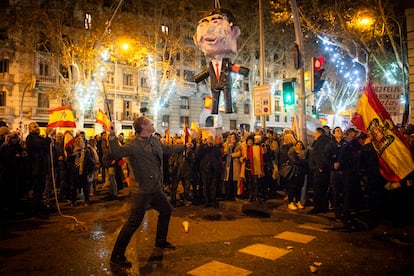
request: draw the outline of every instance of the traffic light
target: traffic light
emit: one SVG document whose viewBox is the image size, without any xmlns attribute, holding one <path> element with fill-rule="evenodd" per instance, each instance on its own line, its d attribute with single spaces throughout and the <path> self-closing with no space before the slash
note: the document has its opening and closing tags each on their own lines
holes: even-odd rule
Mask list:
<svg viewBox="0 0 414 276">
<path fill-rule="evenodd" d="M 319 118 L 319 114 L 315 105 L 312 105 L 312 117 L 315 118 Z"/>
<path fill-rule="evenodd" d="M 295 103 L 295 99 L 293 82 L 283 82 L 283 104 L 286 105 L 292 105 Z"/>
<path fill-rule="evenodd" d="M 321 79 L 322 75 L 325 70 L 325 69 L 322 68 L 323 63 L 325 59 L 324 57 L 321 57 L 317 58 L 312 58 L 311 78 L 311 88 L 312 92 L 319 92 L 323 85 L 325 81 Z"/>
<path fill-rule="evenodd" d="M 35 83 L 33 89 L 35 90 L 39 90 L 39 85 L 40 81 L 37 79 L 36 78 Z"/>
<path fill-rule="evenodd" d="M 295 42 L 294 45 L 292 48 L 292 56 L 295 69 L 299 69 L 302 65 L 301 56 L 301 54 L 299 50 L 299 47 Z"/>
</svg>

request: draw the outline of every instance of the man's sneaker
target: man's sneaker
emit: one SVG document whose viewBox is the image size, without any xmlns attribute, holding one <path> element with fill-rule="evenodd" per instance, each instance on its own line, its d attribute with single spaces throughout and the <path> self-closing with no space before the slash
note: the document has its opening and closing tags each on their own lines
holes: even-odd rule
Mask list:
<svg viewBox="0 0 414 276">
<path fill-rule="evenodd" d="M 298 208 L 294 202 L 292 202 L 288 204 L 288 209 L 293 210 L 298 210 Z"/>
<path fill-rule="evenodd" d="M 297 203 L 298 204 L 296 204 L 298 209 L 304 209 L 305 208 L 299 200 Z"/>
<path fill-rule="evenodd" d="M 170 243 L 166 241 L 167 242 L 161 243 L 156 243 L 155 247 L 156 246 L 158 248 L 165 250 L 171 251 L 176 249 L 176 247 Z"/>
<path fill-rule="evenodd" d="M 129 261 L 127 259 L 124 255 L 115 255 L 117 256 L 112 256 L 110 260 L 111 264 L 120 266 L 125 267 L 132 267 L 132 263 Z"/>
</svg>

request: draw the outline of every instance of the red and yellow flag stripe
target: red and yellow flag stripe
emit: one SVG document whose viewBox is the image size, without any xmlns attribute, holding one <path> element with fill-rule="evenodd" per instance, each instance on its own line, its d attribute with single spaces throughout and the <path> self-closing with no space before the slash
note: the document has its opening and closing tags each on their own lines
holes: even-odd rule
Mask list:
<svg viewBox="0 0 414 276">
<path fill-rule="evenodd" d="M 397 128 L 392 121 L 392 119 L 379 100 L 372 87 L 371 83 L 368 83 L 365 91 L 362 95 L 357 105 L 356 111 L 350 121 L 359 129 L 370 136 L 373 144 L 378 154 L 380 163 L 380 169 L 381 173 L 386 180 L 390 182 L 398 182 L 414 170 L 414 162 L 410 148 L 404 136 Z"/>
<path fill-rule="evenodd" d="M 74 115 L 71 107 L 69 106 L 60 106 L 60 107 L 53 109 L 52 109 L 48 111 L 49 115 L 49 121 L 46 127 L 49 128 L 63 127 L 72 128 L 76 128 L 76 125 Z"/>
<path fill-rule="evenodd" d="M 110 123 L 110 121 L 107 115 L 100 109 L 99 109 L 96 116 L 96 123 L 103 125 L 104 129 L 106 132 L 109 131 Z"/>
</svg>

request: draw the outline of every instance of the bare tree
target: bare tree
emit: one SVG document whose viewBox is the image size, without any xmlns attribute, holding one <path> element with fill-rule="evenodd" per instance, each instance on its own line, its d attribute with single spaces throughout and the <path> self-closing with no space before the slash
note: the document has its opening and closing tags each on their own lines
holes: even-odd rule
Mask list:
<svg viewBox="0 0 414 276">
<path fill-rule="evenodd" d="M 316 35 L 319 39 L 319 43 L 334 50 L 335 54 L 344 57 L 353 64 L 338 70 L 338 65 L 327 62 L 325 75 L 330 85 L 331 93 L 326 97 L 331 103 L 331 107 L 335 113 L 353 106 L 359 93 L 356 79 L 343 78 L 342 71 L 354 68 L 362 68 L 365 72 L 365 80 L 379 81 L 387 84 L 385 76 L 393 62 L 399 65 L 400 70 L 393 71 L 395 80 L 401 80 L 401 75 L 403 64 L 396 39 L 400 38 L 396 29 L 401 27 L 400 25 L 394 26 L 396 8 L 390 0 L 377 0 L 361 1 L 357 0 L 325 1 L 312 0 L 310 1 L 298 1 L 302 27 Z M 279 22 L 289 20 L 288 0 L 273 2 L 274 14 L 273 19 Z"/>
<path fill-rule="evenodd" d="M 81 114 L 92 111 L 95 98 L 102 95 L 104 91 L 103 82 L 105 75 L 115 63 L 129 67 L 131 71 L 141 74 L 148 74 L 151 78 L 150 86 L 151 91 L 146 97 L 155 105 L 166 96 L 167 87 L 177 76 L 175 63 L 180 60 L 194 64 L 194 54 L 190 52 L 193 47 L 186 47 L 185 42 L 188 38 L 183 31 L 182 24 L 174 19 L 186 17 L 189 3 L 163 3 L 166 1 L 150 1 L 146 3 L 139 1 L 127 1 L 124 8 L 122 0 L 115 1 L 110 5 L 103 5 L 100 1 L 96 2 L 84 0 L 78 1 L 45 1 L 40 5 L 16 5 L 12 11 L 10 21 L 15 23 L 10 26 L 10 32 L 20 52 L 28 53 L 29 58 L 34 52 L 37 59 L 30 64 L 35 65 L 37 61 L 42 60 L 50 66 L 50 74 L 56 78 L 56 85 L 47 91 L 50 97 L 56 97 L 62 100 L 62 104 L 71 104 Z M 121 50 L 121 43 L 127 41 L 133 51 Z"/>
</svg>

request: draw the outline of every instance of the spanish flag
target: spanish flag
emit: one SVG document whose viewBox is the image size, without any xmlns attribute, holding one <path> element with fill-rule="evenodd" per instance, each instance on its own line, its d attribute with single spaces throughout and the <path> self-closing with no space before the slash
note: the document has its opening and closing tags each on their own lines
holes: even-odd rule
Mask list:
<svg viewBox="0 0 414 276">
<path fill-rule="evenodd" d="M 184 143 L 187 144 L 192 142 L 192 138 L 188 128 L 187 125 L 186 121 L 185 123 L 184 121 Z"/>
<path fill-rule="evenodd" d="M 198 128 L 195 122 L 193 121 L 192 120 L 190 130 L 192 131 L 196 131 L 194 132 L 198 131 Z"/>
<path fill-rule="evenodd" d="M 204 108 L 207 109 L 211 110 L 212 109 L 213 99 L 211 96 L 207 95 L 206 95 L 205 99 Z"/>
<path fill-rule="evenodd" d="M 97 114 L 96 117 L 96 123 L 102 124 L 106 133 L 109 129 L 110 125 L 110 121 L 106 114 L 100 109 L 99 109 Z"/>
<path fill-rule="evenodd" d="M 263 150 L 262 146 L 254 145 L 250 147 L 247 147 L 247 158 L 249 159 L 250 165 L 250 171 L 251 175 L 255 175 L 262 176 L 264 175 L 264 165 L 263 154 Z"/>
<path fill-rule="evenodd" d="M 48 111 L 49 115 L 49 121 L 46 127 L 48 128 L 65 127 L 72 128 L 76 128 L 76 125 L 74 115 L 71 107 L 69 106 L 62 106 Z"/>
<path fill-rule="evenodd" d="M 395 183 L 406 177 L 410 173 L 414 170 L 414 163 L 410 148 L 405 138 L 399 130 L 395 126 L 389 114 L 379 100 L 372 87 L 371 83 L 368 84 L 357 105 L 356 110 L 352 117 L 351 122 L 359 129 L 371 137 L 373 145 L 376 150 L 379 157 L 380 165 L 380 172 L 387 181 Z"/>
<path fill-rule="evenodd" d="M 319 119 L 322 125 L 323 126 L 327 125 L 328 121 L 328 118 L 326 114 L 319 114 Z"/>
<path fill-rule="evenodd" d="M 73 150 L 72 146 L 75 140 L 71 131 L 68 130 L 64 132 L 64 138 L 63 136 L 64 146 L 64 153 L 66 157 L 68 153 L 71 154 Z"/>
</svg>

